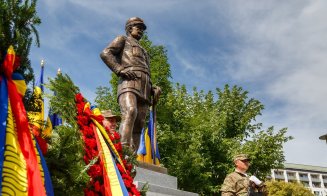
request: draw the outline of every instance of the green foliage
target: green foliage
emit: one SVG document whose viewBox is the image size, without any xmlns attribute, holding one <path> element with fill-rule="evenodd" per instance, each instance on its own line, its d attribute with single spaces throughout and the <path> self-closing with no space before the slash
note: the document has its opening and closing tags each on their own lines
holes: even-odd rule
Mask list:
<svg viewBox="0 0 327 196">
<path fill-rule="evenodd" d="M 89 180 L 89 178 L 85 170 L 85 164 L 83 160 L 83 143 L 76 120 L 76 115 L 77 113 L 75 103 L 75 94 L 79 92 L 78 86 L 77 88 L 68 76 L 59 74 L 55 79 L 50 79 L 49 83 L 45 86 L 55 93 L 55 95 L 49 96 L 50 100 L 50 105 L 52 112 L 59 114 L 65 123 L 61 126 L 57 126 L 53 131 L 48 152 L 46 158 L 47 164 L 50 171 L 55 193 L 57 195 L 83 195 L 83 189 Z"/>
<path fill-rule="evenodd" d="M 310 190 L 299 183 L 288 183 L 281 181 L 272 181 L 265 183 L 267 184 L 268 194 L 270 196 L 314 196 L 314 195 Z"/>
<path fill-rule="evenodd" d="M 150 58 L 150 62 L 151 80 L 153 85 L 155 86 L 159 86 L 161 87 L 163 91 L 162 96 L 166 97 L 167 93 L 171 91 L 171 82 L 168 80 L 171 78 L 170 65 L 168 62 L 167 51 L 164 47 L 165 46 L 157 45 L 153 45 L 153 44 L 149 39 L 147 35 L 148 34 L 145 34 L 140 41 L 141 46 L 146 50 Z"/>
<path fill-rule="evenodd" d="M 282 147 L 284 143 L 294 138 L 290 136 L 285 137 L 287 130 L 286 128 L 281 129 L 274 135 L 273 127 L 269 127 L 267 130 L 258 132 L 252 136 L 250 141 L 248 141 L 242 145 L 240 151 L 247 153 L 252 160 L 251 162 L 251 166 L 249 170 L 250 173 L 254 174 L 259 178 L 263 179 L 270 174 L 272 168 L 282 168 L 284 164 L 282 164 L 285 160 Z"/>
<path fill-rule="evenodd" d="M 0 48 L 1 52 L 0 56 L 0 60 L 2 63 L 4 55 L 8 49 L 9 45 L 13 45 L 15 49 L 18 56 L 20 57 L 21 65 L 17 71 L 22 74 L 23 74 L 27 83 L 34 78 L 32 69 L 29 61 L 28 56 L 33 39 L 33 34 L 35 37 L 36 45 L 39 46 L 40 45 L 38 32 L 35 26 L 40 24 L 41 22 L 40 18 L 36 14 L 36 0 L 0 0 Z"/>
<path fill-rule="evenodd" d="M 110 88 L 99 86 L 101 87 L 97 87 L 96 92 L 97 97 L 96 95 L 95 101 L 97 105 L 97 107 L 101 110 L 105 110 L 109 109 L 115 114 L 119 114 L 120 112 L 119 106 L 116 97 L 117 93 L 112 92 Z"/>
<path fill-rule="evenodd" d="M 1 0 L 0 3 L 0 62 L 2 62 L 9 46 L 13 45 L 17 55 L 20 59 L 20 65 L 16 71 L 17 72 L 23 75 L 27 84 L 34 80 L 34 75 L 33 70 L 30 64 L 28 57 L 33 40 L 35 40 L 36 45 L 39 46 L 40 45 L 38 32 L 35 27 L 40 24 L 41 21 L 36 12 L 36 0 Z M 32 90 L 28 88 L 24 98 L 24 104 L 27 111 L 37 111 L 34 107 L 33 101 Z"/>
<path fill-rule="evenodd" d="M 255 123 L 256 116 L 260 115 L 263 105 L 257 100 L 248 98 L 248 93 L 241 88 L 236 86 L 230 88 L 227 84 L 223 90 L 217 89 L 217 99 L 215 99 L 212 92 L 205 93 L 194 89 L 192 95 L 188 94 L 185 87 L 177 84 L 168 95 L 167 101 L 163 109 L 170 114 L 171 118 L 162 118 L 158 123 L 158 141 L 163 164 L 167 167 L 171 174 L 178 177 L 178 183 L 180 188 L 205 195 L 217 194 L 226 175 L 234 169 L 232 161 L 233 155 L 240 153 L 248 153 L 254 161 L 250 171 L 260 177 L 264 177 L 269 173 L 271 169 L 282 164 L 284 157 L 282 149 L 283 143 L 292 138 L 285 136 L 286 128 L 275 132 L 272 127 L 267 130 L 261 130 L 261 123 Z"/>
</svg>

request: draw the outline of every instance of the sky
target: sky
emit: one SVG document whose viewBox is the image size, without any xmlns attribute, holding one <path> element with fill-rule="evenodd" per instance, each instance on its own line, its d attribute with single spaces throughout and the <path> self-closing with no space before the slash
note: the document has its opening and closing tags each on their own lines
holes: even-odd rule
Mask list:
<svg viewBox="0 0 327 196">
<path fill-rule="evenodd" d="M 265 107 L 257 121 L 263 123 L 265 127 L 274 126 L 276 131 L 287 126 L 287 134 L 293 136 L 293 140 L 286 143 L 284 147 L 286 162 L 327 167 L 327 143 L 318 138 L 327 133 L 327 86 L 327 12 L 327 0 L 298 0 L 294 1 L 258 0 L 207 0 L 203 1 L 193 0 L 166 0 L 162 1 L 144 0 L 122 0 L 118 1 L 108 0 L 43 0 L 38 2 L 37 12 L 43 23 L 38 28 L 41 44 L 40 48 L 33 46 L 29 55 L 37 78 L 39 74 L 41 58 L 45 60 L 45 79 L 55 76 L 58 68 L 69 75 L 87 99 L 93 102 L 97 86 L 109 86 L 111 72 L 101 60 L 99 54 L 116 36 L 125 34 L 124 25 L 128 18 L 139 15 L 146 22 L 149 39 L 156 45 L 162 45 L 166 48 L 172 73 L 171 82 L 185 84 L 190 91 L 195 86 L 198 90 L 213 91 L 217 88 L 223 88 L 225 84 L 241 86 L 245 90 L 249 91 L 249 97 L 260 100 Z"/>
</svg>

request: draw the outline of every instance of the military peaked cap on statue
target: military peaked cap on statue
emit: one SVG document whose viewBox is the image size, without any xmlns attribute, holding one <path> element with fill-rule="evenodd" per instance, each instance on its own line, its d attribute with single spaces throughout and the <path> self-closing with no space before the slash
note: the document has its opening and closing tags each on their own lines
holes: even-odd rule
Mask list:
<svg viewBox="0 0 327 196">
<path fill-rule="evenodd" d="M 118 121 L 122 120 L 121 119 L 121 117 L 117 115 L 114 115 L 111 110 L 104 110 L 106 111 L 101 111 L 102 114 L 104 118 L 114 118 Z"/>
<path fill-rule="evenodd" d="M 233 160 L 234 162 L 238 160 L 250 160 L 250 159 L 247 154 L 237 154 L 239 155 L 235 155 L 233 158 Z"/>
<path fill-rule="evenodd" d="M 146 26 L 144 22 L 141 18 L 137 17 L 133 17 L 129 19 L 128 19 L 125 26 L 126 28 L 126 29 L 131 26 L 137 25 L 141 25 L 142 26 L 144 30 L 146 30 Z"/>
</svg>

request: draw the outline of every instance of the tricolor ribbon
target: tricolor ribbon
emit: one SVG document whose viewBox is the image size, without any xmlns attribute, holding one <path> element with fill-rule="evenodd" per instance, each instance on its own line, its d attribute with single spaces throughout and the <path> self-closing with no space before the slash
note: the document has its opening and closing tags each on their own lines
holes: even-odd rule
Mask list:
<svg viewBox="0 0 327 196">
<path fill-rule="evenodd" d="M 12 81 L 12 76 L 14 69 L 18 65 L 14 63 L 16 59 L 15 52 L 12 46 L 10 46 L 7 52 L 5 59 L 1 68 L 3 75 L 1 83 L 5 84 L 4 80 L 6 80 L 7 86 L 7 91 L 9 99 L 8 105 L 11 107 L 16 126 L 18 142 L 22 153 L 26 163 L 27 174 L 28 190 L 28 195 L 35 196 L 41 196 L 46 195 L 46 193 L 42 179 L 40 170 L 38 165 L 37 156 L 34 147 L 31 134 L 29 130 L 27 117 L 25 109 L 23 104 L 22 97 L 23 95 L 19 93 L 13 80 Z"/>
</svg>

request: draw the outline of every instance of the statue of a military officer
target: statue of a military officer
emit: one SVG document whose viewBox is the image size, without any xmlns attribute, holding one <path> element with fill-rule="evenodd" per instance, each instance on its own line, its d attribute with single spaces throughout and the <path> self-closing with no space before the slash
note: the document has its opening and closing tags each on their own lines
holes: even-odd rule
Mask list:
<svg viewBox="0 0 327 196">
<path fill-rule="evenodd" d="M 121 141 L 123 145 L 128 146 L 134 150 L 136 150 L 139 144 L 141 131 L 144 125 L 146 116 L 150 105 L 157 103 L 161 91 L 159 87 L 152 86 L 150 75 L 149 61 L 149 57 L 145 49 L 140 46 L 139 41 L 142 37 L 146 26 L 141 18 L 137 17 L 131 17 L 126 23 L 125 29 L 127 36 L 118 36 L 104 49 L 100 55 L 105 64 L 119 77 L 118 91 L 117 94 L 122 116 L 122 119 L 119 130 L 121 134 Z"/>
</svg>

